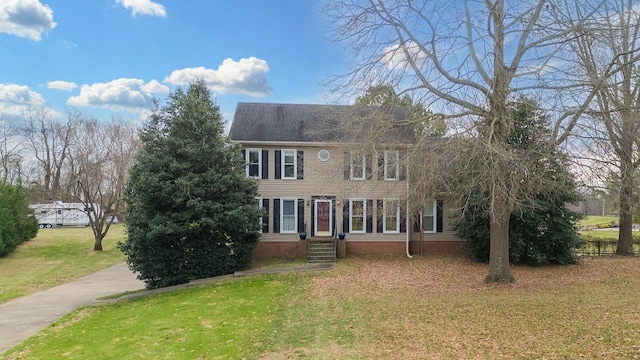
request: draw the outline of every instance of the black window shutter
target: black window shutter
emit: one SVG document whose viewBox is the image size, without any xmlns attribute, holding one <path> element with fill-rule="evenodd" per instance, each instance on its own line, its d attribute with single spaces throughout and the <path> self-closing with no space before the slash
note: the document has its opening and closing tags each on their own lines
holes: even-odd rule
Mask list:
<svg viewBox="0 0 640 360">
<path fill-rule="evenodd" d="M 378 180 L 384 180 L 384 153 L 380 153 L 379 155 L 378 153 Z"/>
<path fill-rule="evenodd" d="M 297 179 L 304 179 L 304 152 L 302 151 L 297 151 Z"/>
<path fill-rule="evenodd" d="M 275 179 L 281 179 L 281 152 L 280 150 L 276 150 L 274 151 L 275 163 Z"/>
<path fill-rule="evenodd" d="M 276 233 L 280 233 L 280 199 L 273 199 L 273 232 Z"/>
<path fill-rule="evenodd" d="M 344 233 L 348 233 L 349 231 L 349 216 L 350 218 L 349 209 L 349 200 L 347 199 L 343 199 L 343 227 L 342 232 Z"/>
<path fill-rule="evenodd" d="M 377 230 L 378 234 L 383 232 L 383 219 L 384 215 L 383 206 L 383 200 L 377 200 Z"/>
<path fill-rule="evenodd" d="M 268 150 L 262 150 L 262 177 L 260 178 L 264 179 L 268 179 Z"/>
<path fill-rule="evenodd" d="M 263 223 L 262 232 L 264 233 L 268 233 L 269 229 L 269 220 L 268 222 L 269 216 L 269 200 L 267 199 L 262 199 L 262 206 L 265 212 L 265 216 L 264 214 L 262 225 Z"/>
<path fill-rule="evenodd" d="M 372 219 L 373 215 L 373 200 L 369 199 L 367 200 L 366 201 L 366 232 L 368 233 L 372 233 L 373 221 Z"/>
<path fill-rule="evenodd" d="M 351 164 L 350 159 L 350 155 L 348 152 L 344 152 L 344 180 L 349 180 L 350 178 L 350 170 Z"/>
<path fill-rule="evenodd" d="M 371 180 L 372 178 L 372 166 L 373 168 L 372 161 L 372 156 L 370 155 L 366 155 L 365 158 L 365 168 L 366 180 Z"/>
<path fill-rule="evenodd" d="M 241 149 L 241 152 L 243 160 L 246 162 L 246 151 L 245 149 Z"/>
<path fill-rule="evenodd" d="M 339 229 L 337 229 L 336 218 L 336 210 L 335 201 L 332 201 L 331 203 L 332 209 L 331 207 L 332 219 L 332 223 L 333 225 L 331 229 L 330 230 L 332 236 L 334 236 L 336 231 Z"/>
<path fill-rule="evenodd" d="M 407 231 L 407 224 L 406 211 L 406 207 L 404 206 L 400 206 L 400 233 L 406 233 Z"/>
<path fill-rule="evenodd" d="M 312 219 L 310 223 L 310 234 L 315 234 L 315 225 L 313 219 L 317 218 L 316 217 L 315 208 L 315 200 L 313 197 L 311 200 L 311 207 L 310 205 L 311 211 L 311 219 Z"/>
<path fill-rule="evenodd" d="M 443 200 L 437 200 L 437 207 L 436 226 L 437 232 L 443 232 Z"/>
<path fill-rule="evenodd" d="M 306 231 L 304 221 L 304 207 L 305 203 L 304 199 L 299 199 L 297 200 L 298 212 L 298 223 L 297 228 L 298 232 L 302 232 Z"/>
</svg>

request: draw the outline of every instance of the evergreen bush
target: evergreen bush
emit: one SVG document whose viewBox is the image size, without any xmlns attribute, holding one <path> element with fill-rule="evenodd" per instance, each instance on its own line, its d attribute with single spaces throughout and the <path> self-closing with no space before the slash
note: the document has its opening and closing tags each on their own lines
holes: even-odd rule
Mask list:
<svg viewBox="0 0 640 360">
<path fill-rule="evenodd" d="M 127 240 L 119 245 L 126 255 L 130 268 L 138 273 L 149 289 L 183 283 L 196 279 L 231 273 L 248 265 L 259 237 L 259 218 L 262 214 L 257 204 L 257 180 L 245 176 L 244 161 L 239 148 L 224 135 L 222 118 L 219 109 L 211 99 L 211 93 L 202 82 L 191 84 L 186 92 L 179 88 L 169 95 L 167 103 L 161 106 L 157 103 L 148 123 L 141 132 L 142 148 L 130 173 L 125 195 L 126 208 Z"/>
</svg>

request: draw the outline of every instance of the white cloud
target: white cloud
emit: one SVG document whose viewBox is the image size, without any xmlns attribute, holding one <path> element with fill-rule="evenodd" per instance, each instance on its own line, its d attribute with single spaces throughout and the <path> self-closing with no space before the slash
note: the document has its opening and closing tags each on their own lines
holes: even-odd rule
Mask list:
<svg viewBox="0 0 640 360">
<path fill-rule="evenodd" d="M 29 89 L 27 86 L 14 84 L 0 84 L 0 114 L 15 116 L 22 116 L 35 108 L 40 108 L 45 105 L 45 100 L 40 94 Z"/>
<path fill-rule="evenodd" d="M 143 85 L 141 88 L 142 91 L 148 93 L 167 93 L 169 92 L 169 88 L 165 85 L 161 84 L 161 83 L 154 79 L 155 80 L 152 80 L 148 83 Z"/>
<path fill-rule="evenodd" d="M 427 57 L 417 43 L 413 42 L 409 42 L 405 45 L 397 45 L 390 47 L 384 49 L 383 54 L 381 58 L 381 62 L 390 69 L 404 69 L 409 66 L 409 62 L 405 53 L 405 47 L 410 57 L 420 68 L 423 65 Z"/>
<path fill-rule="evenodd" d="M 214 92 L 223 94 L 228 93 L 260 97 L 266 97 L 270 92 L 266 75 L 269 70 L 269 67 L 266 61 L 253 57 L 241 59 L 237 62 L 230 58 L 224 60 L 217 70 L 209 69 L 204 67 L 186 68 L 178 70 L 174 70 L 163 82 L 175 85 L 187 85 L 198 80 L 202 80 Z"/>
<path fill-rule="evenodd" d="M 138 14 L 145 15 L 162 17 L 166 17 L 167 14 L 164 6 L 158 3 L 156 3 L 150 0 L 116 0 L 116 2 L 121 4 L 127 9 L 132 9 L 132 16 L 136 16 Z"/>
<path fill-rule="evenodd" d="M 53 12 L 48 5 L 43 5 L 37 0 L 2 0 L 0 3 L 0 32 L 9 34 L 38 41 L 41 39 L 41 34 L 55 28 L 57 24 L 53 20 Z"/>
<path fill-rule="evenodd" d="M 79 95 L 70 97 L 67 101 L 67 105 L 88 107 L 103 108 L 114 110 L 122 110 L 141 113 L 148 111 L 152 106 L 153 93 L 168 93 L 170 89 L 166 86 L 161 84 L 156 80 L 146 83 L 140 79 L 120 78 L 107 83 L 97 83 L 90 85 L 82 85 Z"/>
<path fill-rule="evenodd" d="M 51 81 L 46 83 L 46 87 L 52 89 L 54 89 L 66 91 L 71 91 L 78 87 L 77 83 L 58 80 L 56 81 Z"/>
</svg>

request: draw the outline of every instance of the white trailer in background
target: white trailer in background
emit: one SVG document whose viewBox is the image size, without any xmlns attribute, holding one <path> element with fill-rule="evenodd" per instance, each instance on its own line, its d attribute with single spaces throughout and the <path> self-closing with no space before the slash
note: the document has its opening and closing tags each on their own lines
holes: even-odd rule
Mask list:
<svg viewBox="0 0 640 360">
<path fill-rule="evenodd" d="M 51 203 L 39 204 L 33 204 L 29 206 L 34 210 L 34 215 L 38 220 L 39 228 L 48 228 L 66 226 L 88 226 L 90 222 L 88 214 L 89 209 L 87 209 L 83 203 L 65 203 L 61 201 L 55 201 Z M 93 204 L 93 206 L 98 206 L 97 204 Z"/>
</svg>

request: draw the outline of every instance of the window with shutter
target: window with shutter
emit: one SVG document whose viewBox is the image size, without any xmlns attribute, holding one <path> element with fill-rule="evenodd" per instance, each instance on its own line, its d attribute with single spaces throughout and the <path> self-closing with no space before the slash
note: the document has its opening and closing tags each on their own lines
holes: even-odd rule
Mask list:
<svg viewBox="0 0 640 360">
<path fill-rule="evenodd" d="M 383 211 L 384 215 L 383 220 L 383 233 L 399 233 L 400 229 L 400 211 L 399 202 L 395 199 L 383 199 Z"/>
<path fill-rule="evenodd" d="M 288 149 L 284 149 L 281 151 L 282 157 L 281 164 L 282 168 L 281 171 L 282 179 L 297 179 L 297 154 L 296 150 Z"/>
<path fill-rule="evenodd" d="M 245 149 L 244 153 L 245 155 L 245 160 L 246 164 L 245 167 L 246 177 L 255 177 L 260 178 L 262 174 L 261 175 L 262 167 L 262 149 L 255 149 L 249 148 L 251 149 Z"/>
<path fill-rule="evenodd" d="M 436 233 L 436 223 L 437 205 L 435 200 L 431 200 L 426 202 L 422 210 L 422 228 L 425 233 Z"/>
<path fill-rule="evenodd" d="M 367 228 L 367 216 L 366 209 L 367 211 L 366 203 L 366 199 L 351 199 L 349 202 L 350 226 L 349 233 L 365 233 Z"/>
<path fill-rule="evenodd" d="M 399 151 L 384 151 L 384 181 L 394 181 L 399 179 Z"/>
<path fill-rule="evenodd" d="M 280 233 L 297 233 L 297 227 L 298 217 L 297 212 L 298 208 L 297 203 L 297 199 L 281 199 L 280 214 Z"/>
<path fill-rule="evenodd" d="M 351 152 L 350 157 L 350 161 L 349 170 L 350 180 L 365 180 L 366 172 L 366 165 L 365 156 L 361 155 L 356 152 Z"/>
</svg>

